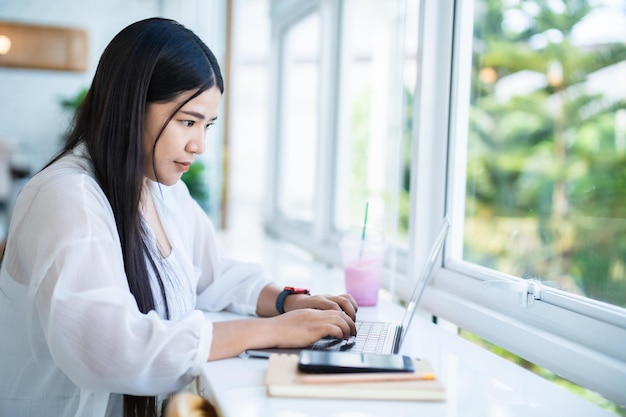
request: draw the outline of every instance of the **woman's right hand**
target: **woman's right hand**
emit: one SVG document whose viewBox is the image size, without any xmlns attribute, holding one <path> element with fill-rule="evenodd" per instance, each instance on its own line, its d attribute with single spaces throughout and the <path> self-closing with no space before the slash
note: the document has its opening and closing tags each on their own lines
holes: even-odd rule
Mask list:
<svg viewBox="0 0 626 417">
<path fill-rule="evenodd" d="M 280 347 L 287 348 L 305 347 L 324 337 L 329 336 L 344 339 L 356 334 L 356 328 L 354 322 L 345 312 L 336 310 L 298 309 L 281 315 L 268 318 L 217 322 L 213 322 L 213 336 L 209 360 L 214 360 L 237 356 L 247 349 Z"/>
<path fill-rule="evenodd" d="M 279 316 L 274 317 L 268 320 L 276 321 L 274 328 L 274 333 L 276 337 L 276 343 L 272 347 L 303 347 L 311 344 L 323 337 L 331 336 L 340 339 L 347 339 L 351 336 L 356 335 L 356 329 L 354 321 L 343 311 L 332 310 L 300 309 L 288 312 Z"/>
</svg>

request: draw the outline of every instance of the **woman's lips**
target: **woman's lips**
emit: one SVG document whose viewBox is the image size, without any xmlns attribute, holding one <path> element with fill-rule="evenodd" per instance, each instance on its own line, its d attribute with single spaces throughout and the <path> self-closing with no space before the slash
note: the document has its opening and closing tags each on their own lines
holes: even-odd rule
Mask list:
<svg viewBox="0 0 626 417">
<path fill-rule="evenodd" d="M 191 164 L 191 162 L 180 162 L 176 161 L 175 163 L 178 167 L 178 170 L 183 173 L 188 171 Z"/>
</svg>

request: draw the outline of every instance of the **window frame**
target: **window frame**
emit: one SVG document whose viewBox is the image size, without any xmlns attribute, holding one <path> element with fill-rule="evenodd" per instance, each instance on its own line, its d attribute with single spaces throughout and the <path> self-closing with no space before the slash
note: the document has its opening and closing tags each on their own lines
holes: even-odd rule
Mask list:
<svg viewBox="0 0 626 417">
<path fill-rule="evenodd" d="M 626 403 L 626 394 L 623 389 L 626 376 L 626 311 L 619 307 L 538 285 L 537 290 L 518 278 L 452 258 L 462 244 L 465 186 L 465 169 L 469 90 L 469 68 L 471 64 L 473 1 L 446 0 L 435 2 L 423 1 L 420 13 L 420 63 L 415 120 L 418 127 L 415 165 L 416 190 L 412 203 L 413 247 L 417 249 L 416 265 L 422 264 L 425 249 L 419 249 L 418 240 L 423 238 L 421 231 L 427 230 L 432 241 L 432 228 L 447 209 L 451 218 L 452 226 L 442 265 L 425 295 L 422 305 L 427 311 L 506 349 L 571 381 L 595 391 L 615 402 Z M 503 290 L 497 291 L 484 284 L 489 281 L 500 283 Z M 445 137 L 447 141 L 420 141 L 424 138 Z"/>
<path fill-rule="evenodd" d="M 268 172 L 266 190 L 269 197 L 263 206 L 264 231 L 269 235 L 290 241 L 310 252 L 316 260 L 332 265 L 340 265 L 341 259 L 337 249 L 341 236 L 334 226 L 334 209 L 336 202 L 336 183 L 333 178 L 337 175 L 338 145 L 340 108 L 345 95 L 342 91 L 343 85 L 341 81 L 346 76 L 341 55 L 344 29 L 342 19 L 345 7 L 344 0 L 271 0 L 270 7 L 271 29 L 270 90 L 277 93 L 270 96 L 270 121 L 267 172 Z M 311 223 L 289 218 L 282 214 L 278 206 L 279 167 L 281 143 L 283 139 L 280 131 L 282 86 L 280 81 L 283 77 L 282 68 L 283 40 L 288 29 L 312 12 L 320 12 L 322 40 L 321 38 L 320 78 L 326 82 L 321 92 L 319 107 L 320 123 L 318 142 L 318 152 L 316 156 L 315 217 Z M 383 279 L 383 285 L 388 288 L 395 286 L 395 277 L 406 275 L 407 248 L 394 246 L 391 266 L 395 273 L 386 273 Z"/>
<path fill-rule="evenodd" d="M 267 188 L 269 197 L 264 206 L 264 225 L 266 233 L 291 241 L 312 253 L 316 258 L 332 264 L 339 264 L 339 257 L 332 245 L 339 239 L 332 231 L 332 208 L 334 204 L 334 194 L 327 191 L 334 189 L 335 162 L 336 110 L 339 104 L 336 92 L 339 87 L 339 68 L 340 44 L 334 40 L 341 38 L 339 33 L 340 27 L 338 23 L 341 19 L 342 2 L 323 0 L 272 0 L 270 14 L 272 23 L 271 36 L 270 91 L 277 92 L 271 96 L 270 111 L 271 116 L 269 137 L 271 137 L 268 158 L 268 179 Z M 281 213 L 278 206 L 278 183 L 281 142 L 284 140 L 279 129 L 281 121 L 282 74 L 283 44 L 286 34 L 291 27 L 310 14 L 320 12 L 321 35 L 320 44 L 320 80 L 325 80 L 324 88 L 320 89 L 319 109 L 320 121 L 316 161 L 314 210 L 316 214 L 314 220 L 310 223 L 288 218 Z"/>
</svg>

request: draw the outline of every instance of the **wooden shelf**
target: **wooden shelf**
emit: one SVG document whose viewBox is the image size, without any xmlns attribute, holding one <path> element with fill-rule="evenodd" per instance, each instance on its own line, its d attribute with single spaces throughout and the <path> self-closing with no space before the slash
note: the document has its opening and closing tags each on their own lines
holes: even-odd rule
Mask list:
<svg viewBox="0 0 626 417">
<path fill-rule="evenodd" d="M 87 32 L 80 29 L 37 25 L 0 21 L 0 36 L 6 36 L 10 41 L 10 48 L 6 54 L 0 54 L 0 66 L 9 67 L 43 69 L 69 71 L 86 71 L 88 64 L 88 39 Z"/>
</svg>

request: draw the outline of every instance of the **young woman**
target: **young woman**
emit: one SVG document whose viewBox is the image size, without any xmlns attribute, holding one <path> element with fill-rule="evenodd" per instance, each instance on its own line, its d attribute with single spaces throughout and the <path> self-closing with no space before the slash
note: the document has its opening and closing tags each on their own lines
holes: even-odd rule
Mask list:
<svg viewBox="0 0 626 417">
<path fill-rule="evenodd" d="M 159 399 L 186 386 L 199 374 L 204 361 L 235 356 L 248 348 L 304 346 L 325 335 L 346 338 L 355 333 L 354 322 L 357 305 L 349 295 L 327 296 L 292 294 L 271 283 L 257 266 L 230 259 L 216 239 L 211 221 L 190 196 L 180 178 L 197 155 L 204 152 L 206 131 L 215 121 L 224 86 L 216 58 L 197 36 L 174 21 L 156 18 L 137 22 L 122 30 L 105 49 L 87 96 L 78 111 L 66 145 L 55 158 L 24 187 L 13 213 L 0 275 L 0 416 L 156 416 Z M 210 323 L 197 308 L 199 304 L 211 310 L 225 309 L 268 318 Z"/>
</svg>

